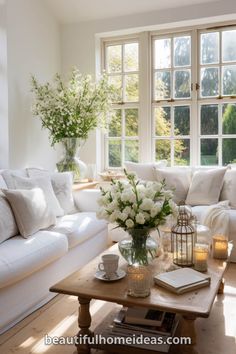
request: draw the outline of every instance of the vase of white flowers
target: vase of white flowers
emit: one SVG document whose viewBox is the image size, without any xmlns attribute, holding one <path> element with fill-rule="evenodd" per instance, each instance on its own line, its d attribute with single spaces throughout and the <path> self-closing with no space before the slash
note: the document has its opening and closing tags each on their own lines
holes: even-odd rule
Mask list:
<svg viewBox="0 0 236 354">
<path fill-rule="evenodd" d="M 81 75 L 77 69 L 73 69 L 70 77 L 68 81 L 64 82 L 59 74 L 56 74 L 53 83 L 39 84 L 34 76 L 31 77 L 32 92 L 34 93 L 34 101 L 32 111 L 34 115 L 40 117 L 42 123 L 42 127 L 48 130 L 52 147 L 57 143 L 62 143 L 65 149 L 67 156 L 63 163 L 61 160 L 58 165 L 60 170 L 64 169 L 74 171 L 75 165 L 67 162 L 69 155 L 69 151 L 74 147 L 73 153 L 75 158 L 75 152 L 78 147 L 79 142 L 86 141 L 90 132 L 97 128 L 106 128 L 108 111 L 110 111 L 113 93 L 113 87 L 109 85 L 107 76 L 104 73 L 97 82 L 93 82 L 90 75 Z M 77 165 L 77 175 L 79 167 Z"/>
<path fill-rule="evenodd" d="M 166 218 L 170 215 L 177 213 L 177 206 L 172 200 L 173 194 L 171 190 L 166 190 L 164 180 L 162 183 L 156 182 L 142 182 L 137 179 L 135 173 L 128 173 L 124 170 L 127 180 L 121 181 L 112 181 L 111 187 L 108 191 L 101 188 L 101 196 L 98 200 L 100 208 L 97 214 L 98 218 L 102 218 L 111 223 L 116 223 L 118 227 L 122 228 L 129 233 L 129 238 L 123 240 L 119 242 L 119 248 L 120 252 L 130 265 L 136 264 L 145 265 L 156 255 L 157 244 L 150 236 L 150 232 L 166 222 Z"/>
</svg>

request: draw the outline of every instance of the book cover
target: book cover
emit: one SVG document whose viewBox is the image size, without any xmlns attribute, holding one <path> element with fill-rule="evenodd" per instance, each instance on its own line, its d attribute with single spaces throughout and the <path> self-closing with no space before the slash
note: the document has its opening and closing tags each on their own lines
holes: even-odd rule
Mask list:
<svg viewBox="0 0 236 354">
<path fill-rule="evenodd" d="M 162 323 L 164 318 L 165 313 L 162 311 L 150 309 L 142 308 L 138 308 L 132 307 L 127 309 L 124 321 L 126 323 L 131 324 L 150 325 L 161 326 Z"/>
</svg>

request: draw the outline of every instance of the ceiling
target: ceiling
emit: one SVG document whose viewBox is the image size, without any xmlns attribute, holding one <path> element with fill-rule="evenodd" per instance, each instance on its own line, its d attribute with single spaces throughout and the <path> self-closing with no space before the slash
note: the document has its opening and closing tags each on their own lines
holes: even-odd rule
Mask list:
<svg viewBox="0 0 236 354">
<path fill-rule="evenodd" d="M 180 7 L 190 5 L 213 2 L 216 0 L 44 0 L 50 8 L 60 23 L 71 23 L 87 21 L 110 18 L 153 11 Z"/>
</svg>

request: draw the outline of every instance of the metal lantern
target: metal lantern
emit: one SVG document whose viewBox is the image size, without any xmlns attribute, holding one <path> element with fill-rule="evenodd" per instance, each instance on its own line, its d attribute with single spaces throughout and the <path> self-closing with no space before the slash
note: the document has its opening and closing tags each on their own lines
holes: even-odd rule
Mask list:
<svg viewBox="0 0 236 354">
<path fill-rule="evenodd" d="M 191 218 L 192 216 L 188 208 L 184 205 L 179 205 L 179 214 L 177 220 L 177 224 L 172 227 L 171 234 L 171 249 L 173 253 L 173 260 L 174 264 L 185 267 L 186 266 L 193 266 L 194 262 L 193 261 L 193 253 L 195 242 L 195 227 L 191 223 Z"/>
</svg>

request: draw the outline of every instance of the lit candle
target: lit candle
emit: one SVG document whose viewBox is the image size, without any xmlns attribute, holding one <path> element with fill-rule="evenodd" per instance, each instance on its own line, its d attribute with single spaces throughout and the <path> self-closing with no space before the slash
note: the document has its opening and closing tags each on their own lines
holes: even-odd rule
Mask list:
<svg viewBox="0 0 236 354">
<path fill-rule="evenodd" d="M 128 269 L 127 273 L 128 277 L 128 293 L 130 296 L 139 297 L 145 297 L 149 295 L 150 294 L 151 278 L 151 273 L 147 266 L 129 266 Z"/>
<path fill-rule="evenodd" d="M 216 235 L 214 236 L 213 237 L 213 258 L 220 259 L 227 259 L 228 255 L 228 241 L 226 237 L 222 235 Z"/>
<path fill-rule="evenodd" d="M 194 269 L 198 271 L 203 272 L 207 271 L 207 267 L 208 249 L 208 245 L 204 244 L 196 244 L 194 248 Z"/>
</svg>

